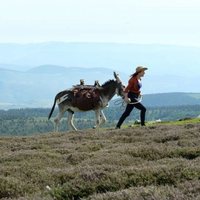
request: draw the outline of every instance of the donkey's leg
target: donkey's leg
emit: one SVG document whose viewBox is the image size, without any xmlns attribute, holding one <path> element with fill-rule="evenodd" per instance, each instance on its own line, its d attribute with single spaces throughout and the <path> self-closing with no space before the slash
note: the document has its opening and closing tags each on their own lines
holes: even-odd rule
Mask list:
<svg viewBox="0 0 200 200">
<path fill-rule="evenodd" d="M 68 127 L 69 127 L 74 130 L 77 131 L 77 130 L 73 122 L 74 112 L 72 111 L 68 111 L 68 115 L 67 119 Z"/>
<path fill-rule="evenodd" d="M 106 122 L 106 118 L 103 112 L 103 110 L 100 110 L 100 124 L 104 124 Z"/>
<path fill-rule="evenodd" d="M 59 123 L 64 114 L 64 112 L 60 112 L 59 110 L 59 112 L 55 118 L 54 120 L 55 124 L 54 131 L 57 132 L 58 132 L 58 129 Z"/>
<path fill-rule="evenodd" d="M 95 109 L 96 121 L 96 132 L 99 133 L 100 119 L 100 111 L 98 108 L 96 111 Z"/>
</svg>

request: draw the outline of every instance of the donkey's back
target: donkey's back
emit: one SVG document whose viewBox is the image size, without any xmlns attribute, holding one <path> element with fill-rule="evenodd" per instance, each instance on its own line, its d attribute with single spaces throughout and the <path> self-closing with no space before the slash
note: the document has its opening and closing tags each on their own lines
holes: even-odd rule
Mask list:
<svg viewBox="0 0 200 200">
<path fill-rule="evenodd" d="M 102 106 L 100 92 L 102 88 L 100 86 L 99 88 L 92 86 L 86 85 L 88 86 L 75 86 L 70 90 L 65 90 L 58 93 L 55 97 L 53 106 L 48 118 L 50 119 L 56 104 L 57 103 L 59 107 L 67 107 L 72 111 L 76 110 L 83 111 L 87 111 L 94 110 Z"/>
<path fill-rule="evenodd" d="M 71 105 L 74 107 L 76 107 L 82 111 L 86 111 L 93 110 L 99 107 L 101 103 L 100 90 L 99 88 L 91 87 L 84 87 L 80 88 L 75 88 L 73 89 L 73 93 L 71 99 Z"/>
</svg>

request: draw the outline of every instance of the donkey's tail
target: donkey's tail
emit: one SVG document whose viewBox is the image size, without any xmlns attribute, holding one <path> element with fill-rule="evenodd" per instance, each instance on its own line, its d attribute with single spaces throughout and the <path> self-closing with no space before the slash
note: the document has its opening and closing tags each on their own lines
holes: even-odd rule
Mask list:
<svg viewBox="0 0 200 200">
<path fill-rule="evenodd" d="M 50 119 L 54 110 L 56 103 L 56 97 L 54 100 L 54 103 L 48 117 L 48 121 Z"/>
</svg>

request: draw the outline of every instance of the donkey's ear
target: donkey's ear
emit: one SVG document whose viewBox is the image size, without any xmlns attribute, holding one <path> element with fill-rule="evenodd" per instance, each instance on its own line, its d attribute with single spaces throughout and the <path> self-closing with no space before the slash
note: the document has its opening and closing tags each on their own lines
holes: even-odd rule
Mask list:
<svg viewBox="0 0 200 200">
<path fill-rule="evenodd" d="M 118 74 L 115 72 L 114 71 L 114 76 L 117 81 L 117 82 L 121 82 L 121 81 Z"/>
<path fill-rule="evenodd" d="M 115 79 L 116 79 L 118 75 L 117 74 L 114 70 L 114 75 Z"/>
</svg>

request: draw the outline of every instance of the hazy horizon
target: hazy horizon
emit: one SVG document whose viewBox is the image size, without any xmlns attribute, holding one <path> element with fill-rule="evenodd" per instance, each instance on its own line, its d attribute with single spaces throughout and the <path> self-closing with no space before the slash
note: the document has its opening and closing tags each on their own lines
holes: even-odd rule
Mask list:
<svg viewBox="0 0 200 200">
<path fill-rule="evenodd" d="M 198 81 L 200 74 L 200 27 L 199 23 L 200 15 L 200 0 L 170 0 L 166 1 L 160 0 L 142 0 L 138 1 L 134 0 L 52 0 L 10 0 L 2 1 L 1 0 L 0 15 L 0 68 L 19 70 L 25 72 L 31 68 L 43 65 L 50 65 L 70 67 L 92 68 L 95 69 L 99 67 L 104 69 L 98 77 L 102 83 L 104 77 L 108 78 L 112 78 L 112 71 L 108 76 L 105 69 L 114 69 L 120 72 L 124 73 L 124 82 L 126 85 L 130 74 L 134 72 L 136 66 L 140 65 L 147 66 L 149 69 L 143 80 L 144 86 L 142 89 L 143 93 L 172 92 L 199 92 Z M 48 73 L 52 70 L 48 68 L 48 70 L 40 74 L 12 73 L 7 71 L 1 71 L 0 78 L 0 87 L 3 95 L 0 96 L 4 103 L 11 102 L 15 102 L 18 97 L 20 101 L 23 93 L 23 100 L 30 99 L 30 102 L 41 100 L 43 97 L 45 105 L 51 95 L 52 96 L 63 87 L 66 87 L 65 81 L 69 83 L 66 79 L 66 74 L 56 74 L 49 76 Z M 80 79 L 75 76 L 76 72 L 67 78 L 72 85 Z M 93 81 L 97 74 L 91 74 L 89 78 Z M 85 71 L 80 71 L 79 72 L 81 79 Z M 72 81 L 72 75 L 75 77 Z M 59 82 L 61 78 L 63 82 Z M 41 95 L 41 99 L 37 98 Z"/>
<path fill-rule="evenodd" d="M 131 45 L 148 46 L 166 46 L 183 47 L 200 48 L 200 46 L 198 46 L 190 44 L 174 44 L 156 43 L 145 43 L 127 42 L 103 42 L 95 41 L 97 42 L 89 41 L 62 41 L 50 40 L 48 41 L 40 41 L 32 42 L 28 41 L 24 42 L 21 41 L 17 42 L 11 42 L 13 41 L 7 42 L 0 42 L 0 45 L 26 45 L 49 44 L 57 44 L 61 43 L 70 44 L 114 44 Z"/>
<path fill-rule="evenodd" d="M 200 28 L 198 20 L 200 17 L 200 2 L 197 0 L 170 0 L 166 1 L 154 0 L 150 1 L 142 0 L 138 1 L 132 0 L 87 0 L 83 1 L 77 0 L 53 0 L 49 1 L 45 0 L 9 0 L 1 2 L 0 13 L 0 24 L 1 28 L 0 37 L 0 43 L 36 43 L 52 41 L 75 42 L 108 42 L 121 43 L 144 44 L 155 44 L 192 46 L 196 46 L 200 47 Z"/>
</svg>

